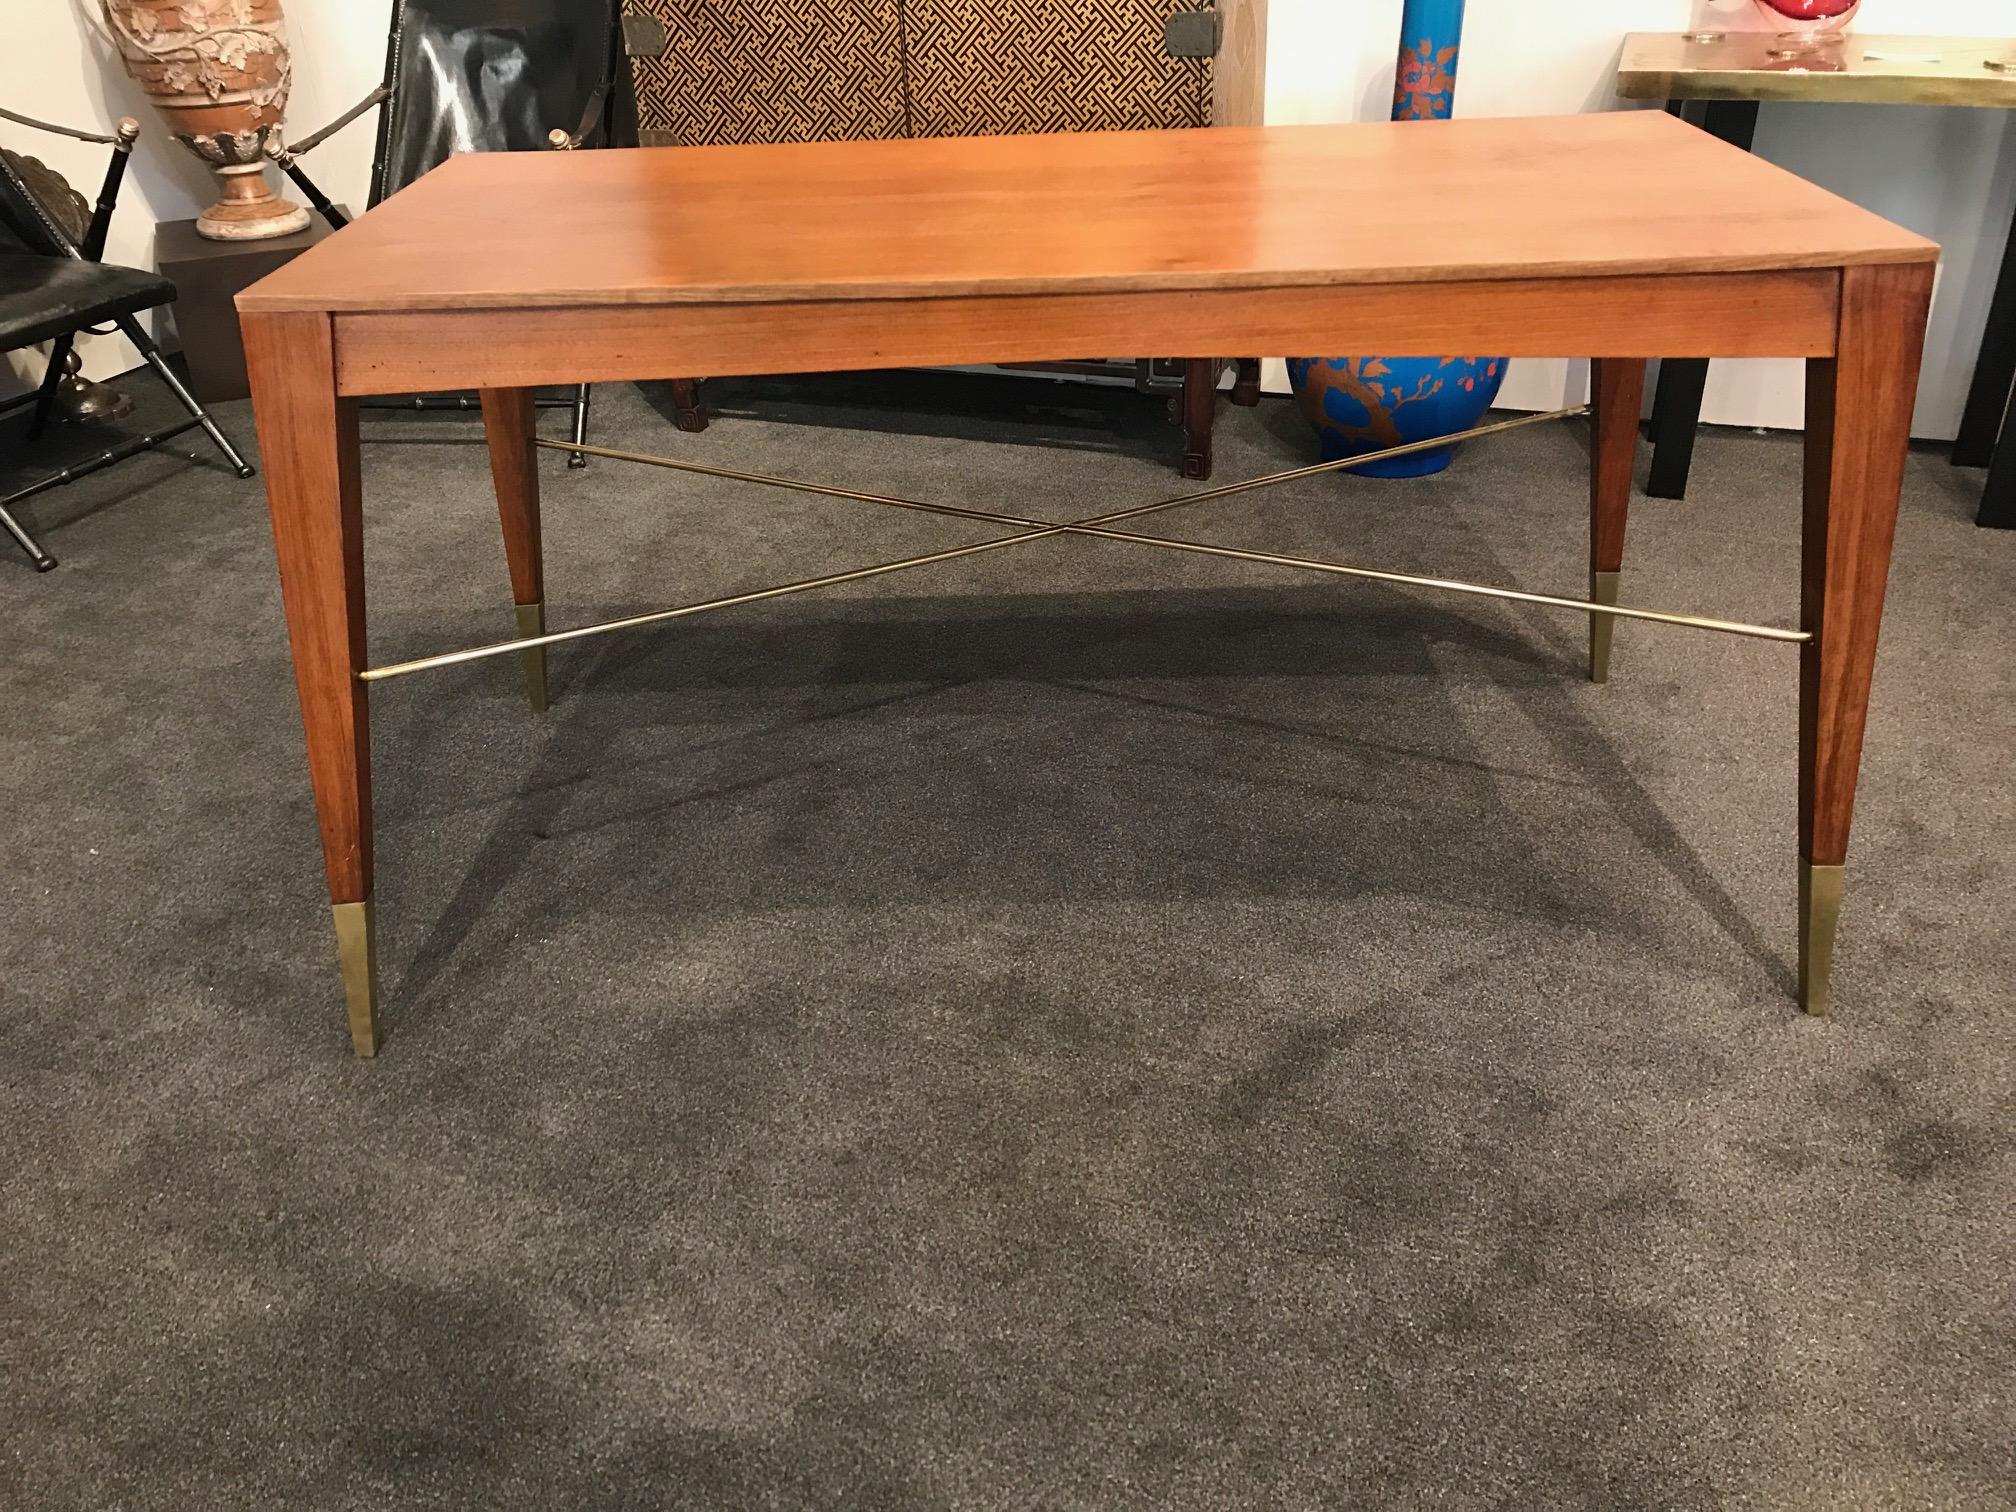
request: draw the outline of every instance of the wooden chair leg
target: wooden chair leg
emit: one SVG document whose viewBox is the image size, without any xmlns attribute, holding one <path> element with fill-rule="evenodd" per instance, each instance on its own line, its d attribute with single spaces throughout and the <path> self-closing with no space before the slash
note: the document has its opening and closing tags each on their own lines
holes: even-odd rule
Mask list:
<svg viewBox="0 0 2016 1512">
<path fill-rule="evenodd" d="M 673 379 L 671 383 L 676 428 L 682 432 L 697 433 L 706 431 L 709 421 L 700 378 Z"/>
<path fill-rule="evenodd" d="M 1831 968 L 1864 731 L 1932 283 L 1931 264 L 1855 266 L 1844 271 L 1836 357 L 1809 361 L 1801 625 L 1814 638 L 1801 647 L 1800 710 L 1800 910 L 1799 997 L 1808 1014 L 1826 1014 L 1831 1004 Z"/>
<path fill-rule="evenodd" d="M 1213 472 L 1213 429 L 1215 417 L 1216 387 L 1219 365 L 1216 359 L 1191 359 L 1186 361 L 1181 403 L 1184 443 L 1180 472 L 1185 479 L 1208 480 Z"/>
<path fill-rule="evenodd" d="M 1592 363 L 1591 390 L 1593 440 L 1591 463 L 1590 598 L 1598 604 L 1617 604 L 1648 363 L 1641 359 L 1599 359 Z M 1589 678 L 1599 685 L 1608 681 L 1616 620 L 1610 615 L 1591 615 L 1589 630 Z"/>
<path fill-rule="evenodd" d="M 531 388 L 483 389 L 480 397 L 519 634 L 529 638 L 545 634 L 542 542 L 535 397 Z M 542 645 L 521 652 L 529 704 L 535 713 L 547 708 L 546 651 Z"/>
<path fill-rule="evenodd" d="M 367 666 L 357 402 L 337 396 L 332 325 L 325 313 L 249 314 L 241 320 L 265 472 L 282 591 L 320 826 L 353 1047 L 359 1056 L 374 1056 L 379 1045 L 367 691 L 359 675 Z"/>
<path fill-rule="evenodd" d="M 1262 363 L 1259 358 L 1238 358 L 1236 362 L 1236 374 L 1234 384 L 1229 396 L 1232 403 L 1244 407 L 1255 407 L 1260 403 Z"/>
</svg>

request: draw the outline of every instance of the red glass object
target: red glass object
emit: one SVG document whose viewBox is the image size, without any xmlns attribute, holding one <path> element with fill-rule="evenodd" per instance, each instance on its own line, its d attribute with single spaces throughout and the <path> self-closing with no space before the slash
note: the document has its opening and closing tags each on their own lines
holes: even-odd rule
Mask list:
<svg viewBox="0 0 2016 1512">
<path fill-rule="evenodd" d="M 1860 0 L 1755 0 L 1755 4 L 1768 25 L 1790 40 L 1813 42 L 1829 42 L 1837 40 L 1847 29 L 1860 5 Z"/>
<path fill-rule="evenodd" d="M 1769 12 L 1793 21 L 1824 20 L 1847 16 L 1858 8 L 1860 0 L 1758 0 L 1759 5 Z"/>
</svg>

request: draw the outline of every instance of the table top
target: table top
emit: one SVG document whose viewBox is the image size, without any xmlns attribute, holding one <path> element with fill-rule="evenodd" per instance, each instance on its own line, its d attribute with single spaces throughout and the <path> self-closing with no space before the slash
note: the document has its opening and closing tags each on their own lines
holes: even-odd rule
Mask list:
<svg viewBox="0 0 2016 1512">
<path fill-rule="evenodd" d="M 1625 99 L 1714 99 L 1966 106 L 2016 109 L 2016 66 L 2005 72 L 1989 64 L 2016 61 L 2016 39 L 1850 34 L 1840 44 L 1837 67 L 1817 66 L 1811 57 L 1773 57 L 1773 49 L 1782 47 L 1775 35 L 1766 32 L 1634 33 L 1625 39 L 1618 75 L 1618 94 Z"/>
<path fill-rule="evenodd" d="M 455 158 L 238 296 L 242 312 L 364 312 L 1241 289 L 1812 268 L 1935 259 L 1936 245 L 1658 111 L 1585 116 L 789 145 L 470 155 Z"/>
</svg>

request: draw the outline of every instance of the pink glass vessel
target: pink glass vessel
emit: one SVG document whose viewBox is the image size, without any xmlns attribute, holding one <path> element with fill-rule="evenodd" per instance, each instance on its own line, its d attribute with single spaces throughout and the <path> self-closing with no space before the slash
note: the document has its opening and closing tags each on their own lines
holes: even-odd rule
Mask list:
<svg viewBox="0 0 2016 1512">
<path fill-rule="evenodd" d="M 1820 49 L 1838 46 L 1860 6 L 1860 0 L 1755 0 L 1756 7 L 1768 29 L 1776 33 L 1778 40 L 1788 52 Z"/>
</svg>

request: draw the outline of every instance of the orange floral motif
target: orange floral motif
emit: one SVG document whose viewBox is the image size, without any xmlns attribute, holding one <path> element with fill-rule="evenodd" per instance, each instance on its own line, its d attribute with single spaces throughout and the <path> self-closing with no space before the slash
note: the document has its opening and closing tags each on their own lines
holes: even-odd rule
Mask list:
<svg viewBox="0 0 2016 1512">
<path fill-rule="evenodd" d="M 1423 374 L 1410 391 L 1398 383 L 1391 385 L 1377 381 L 1390 376 L 1393 370 L 1380 358 L 1318 361 L 1309 370 L 1303 402 L 1306 413 L 1320 426 L 1327 425 L 1354 442 L 1369 443 L 1379 448 L 1401 445 L 1404 439 L 1396 420 L 1398 410 L 1433 397 L 1444 388 L 1440 376 Z M 1324 394 L 1333 389 L 1347 395 L 1366 412 L 1368 424 L 1348 425 L 1328 412 Z M 1444 368 L 1456 362 L 1456 358 L 1443 359 Z"/>
<path fill-rule="evenodd" d="M 1423 39 L 1419 44 L 1402 52 L 1396 77 L 1393 120 L 1421 120 L 1447 117 L 1452 105 L 1458 47 L 1452 44 L 1436 50 L 1432 39 Z"/>
</svg>

